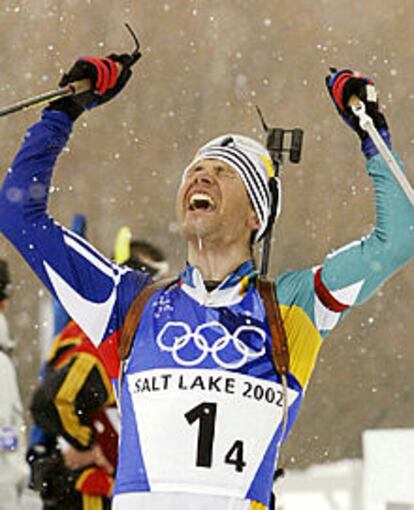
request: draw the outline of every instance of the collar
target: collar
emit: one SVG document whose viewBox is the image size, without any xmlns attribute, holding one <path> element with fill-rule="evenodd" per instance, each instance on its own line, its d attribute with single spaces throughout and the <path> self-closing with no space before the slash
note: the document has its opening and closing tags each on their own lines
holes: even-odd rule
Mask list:
<svg viewBox="0 0 414 510">
<path fill-rule="evenodd" d="M 231 273 L 212 291 L 208 292 L 205 286 L 200 270 L 196 267 L 191 266 L 187 263 L 185 270 L 180 275 L 179 280 L 179 284 L 182 290 L 200 304 L 205 306 L 212 307 L 230 306 L 239 303 L 243 298 L 249 288 L 253 285 L 258 273 L 252 260 L 248 260 L 240 265 L 235 271 Z"/>
</svg>

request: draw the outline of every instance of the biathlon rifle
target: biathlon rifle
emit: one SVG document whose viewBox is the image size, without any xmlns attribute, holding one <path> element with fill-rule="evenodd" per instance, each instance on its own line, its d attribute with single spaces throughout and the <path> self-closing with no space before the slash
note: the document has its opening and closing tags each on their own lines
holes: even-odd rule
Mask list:
<svg viewBox="0 0 414 510">
<path fill-rule="evenodd" d="M 304 131 L 299 128 L 287 129 L 275 127 L 269 127 L 266 123 L 260 108 L 256 106 L 263 128 L 266 134 L 266 147 L 272 159 L 275 172 L 275 176 L 269 178 L 269 185 L 272 196 L 272 205 L 268 227 L 265 233 L 263 241 L 260 275 L 264 277 L 267 275 L 268 271 L 272 231 L 277 213 L 279 198 L 279 192 L 276 180 L 279 176 L 280 170 L 283 164 L 285 154 L 288 154 L 290 163 L 296 164 L 300 163 Z"/>
</svg>

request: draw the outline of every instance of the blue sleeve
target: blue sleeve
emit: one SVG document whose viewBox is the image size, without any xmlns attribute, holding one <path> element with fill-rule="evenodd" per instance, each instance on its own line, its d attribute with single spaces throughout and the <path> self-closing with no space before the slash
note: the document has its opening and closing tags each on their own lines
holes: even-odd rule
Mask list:
<svg viewBox="0 0 414 510">
<path fill-rule="evenodd" d="M 23 143 L 11 167 L 8 171 L 0 192 L 0 229 L 15 246 L 37 275 L 50 291 L 60 302 L 67 312 L 80 326 L 97 346 L 109 332 L 122 326 L 123 317 L 118 311 L 127 309 L 127 304 L 118 302 L 120 286 L 122 296 L 132 296 L 141 290 L 148 281 L 147 275 L 136 272 L 132 275 L 130 270 L 118 266 L 104 257 L 81 237 L 59 225 L 47 212 L 48 193 L 54 165 L 72 130 L 72 123 L 64 112 L 44 110 L 41 121 L 28 129 Z"/>
</svg>

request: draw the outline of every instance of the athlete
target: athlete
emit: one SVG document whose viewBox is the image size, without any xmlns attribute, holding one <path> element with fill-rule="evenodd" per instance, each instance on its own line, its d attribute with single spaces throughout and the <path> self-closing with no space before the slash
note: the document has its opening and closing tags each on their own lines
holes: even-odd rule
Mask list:
<svg viewBox="0 0 414 510">
<path fill-rule="evenodd" d="M 260 144 L 242 135 L 223 135 L 204 145 L 185 170 L 177 196 L 177 214 L 187 246 L 187 265 L 177 279 L 155 291 L 146 303 L 129 352 L 121 369 L 117 350 L 126 314 L 133 300 L 152 281 L 146 274 L 111 263 L 89 244 L 54 221 L 47 211 L 47 196 L 54 165 L 71 132 L 73 122 L 86 110 L 112 99 L 128 81 L 131 72 L 116 54 L 105 59 L 81 58 L 63 78 L 60 85 L 82 78 L 90 78 L 94 90 L 78 97 L 58 100 L 45 109 L 41 121 L 31 127 L 4 181 L 0 197 L 0 227 L 45 284 L 98 347 L 114 380 L 119 375 L 118 391 L 121 416 L 120 446 L 113 509 L 184 510 L 260 510 L 268 508 L 277 450 L 294 423 L 324 338 L 354 306 L 362 303 L 414 255 L 414 208 L 367 136 L 360 130 L 347 101 L 354 94 L 361 98 L 386 143 L 391 146 L 388 127 L 376 100 L 373 81 L 345 69 L 328 77 L 327 87 L 340 114 L 360 136 L 376 198 L 377 224 L 371 234 L 329 255 L 320 265 L 309 269 L 283 274 L 276 279 L 276 292 L 290 355 L 287 399 L 289 407 L 287 429 L 283 425 L 281 377 L 273 363 L 268 318 L 256 287 L 257 273 L 251 254 L 252 243 L 258 242 L 268 227 L 272 201 L 267 180 L 274 171 L 268 151 Z"/>
</svg>

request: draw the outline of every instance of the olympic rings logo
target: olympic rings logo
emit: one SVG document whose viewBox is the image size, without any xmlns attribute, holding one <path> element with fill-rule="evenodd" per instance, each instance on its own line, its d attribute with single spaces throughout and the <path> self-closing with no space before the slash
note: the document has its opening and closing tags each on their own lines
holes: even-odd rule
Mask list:
<svg viewBox="0 0 414 510">
<path fill-rule="evenodd" d="M 180 321 L 173 321 L 165 324 L 157 336 L 156 341 L 159 348 L 163 351 L 169 352 L 176 363 L 182 366 L 191 367 L 198 365 L 209 355 L 222 369 L 236 369 L 241 367 L 249 361 L 259 358 L 265 354 L 265 347 L 266 335 L 263 329 L 249 325 L 239 326 L 233 333 L 229 332 L 223 324 L 213 321 L 199 325 L 193 332 L 189 325 Z M 249 347 L 242 337 L 248 338 L 250 344 L 254 343 L 254 347 Z"/>
</svg>

